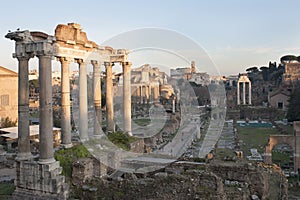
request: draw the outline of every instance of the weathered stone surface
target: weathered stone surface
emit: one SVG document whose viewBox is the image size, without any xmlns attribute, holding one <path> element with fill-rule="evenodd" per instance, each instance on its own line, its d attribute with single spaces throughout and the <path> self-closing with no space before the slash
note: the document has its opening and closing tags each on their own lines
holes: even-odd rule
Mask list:
<svg viewBox="0 0 300 200">
<path fill-rule="evenodd" d="M 72 177 L 73 183 L 78 184 L 84 183 L 92 178 L 93 174 L 93 160 L 90 158 L 81 158 L 79 159 L 73 163 Z"/>
<path fill-rule="evenodd" d="M 15 180 L 16 189 L 13 195 L 13 199 L 38 199 L 36 200 L 43 199 L 67 199 L 69 194 L 69 188 L 65 181 L 65 176 L 60 175 L 62 170 L 57 161 L 53 163 L 47 164 L 40 164 L 36 162 L 32 161 L 17 161 L 16 164 L 17 176 Z"/>
<path fill-rule="evenodd" d="M 110 181 L 104 179 L 98 180 L 94 180 L 89 183 L 98 188 L 97 191 L 82 191 L 77 198 L 87 198 L 96 199 L 100 197 L 110 199 L 201 199 L 205 200 L 210 199 L 214 200 L 217 199 L 246 200 L 251 199 L 251 195 L 255 195 L 260 199 L 273 199 L 278 197 L 280 199 L 287 199 L 287 185 L 283 183 L 280 190 L 277 182 L 278 189 L 275 188 L 275 197 L 271 192 L 268 182 L 269 182 L 272 174 L 281 175 L 275 171 L 271 173 L 262 166 L 250 166 L 246 165 L 232 166 L 227 166 L 215 164 L 211 166 L 209 165 L 197 165 L 189 162 L 187 163 L 173 163 L 165 169 L 132 178 L 133 173 L 126 173 L 119 179 L 109 179 Z M 181 171 L 177 174 L 172 172 Z M 175 169 L 180 168 L 180 170 Z"/>
</svg>

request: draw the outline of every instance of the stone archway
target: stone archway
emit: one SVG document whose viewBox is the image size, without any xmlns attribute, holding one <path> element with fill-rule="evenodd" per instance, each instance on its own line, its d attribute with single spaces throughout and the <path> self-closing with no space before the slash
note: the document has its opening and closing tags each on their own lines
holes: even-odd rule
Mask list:
<svg viewBox="0 0 300 200">
<path fill-rule="evenodd" d="M 278 144 L 287 144 L 292 147 L 292 148 L 294 152 L 294 171 L 296 172 L 300 166 L 300 121 L 296 121 L 298 122 L 294 122 L 293 126 L 294 128 L 294 134 L 292 135 L 270 135 L 268 143 L 266 147 L 265 148 L 264 162 L 268 164 L 271 164 L 272 162 L 272 151 L 274 147 Z"/>
</svg>

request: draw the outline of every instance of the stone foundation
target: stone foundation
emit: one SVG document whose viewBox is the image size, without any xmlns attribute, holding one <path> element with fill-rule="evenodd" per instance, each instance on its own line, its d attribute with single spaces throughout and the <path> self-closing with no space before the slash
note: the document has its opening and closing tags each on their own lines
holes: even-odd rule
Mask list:
<svg viewBox="0 0 300 200">
<path fill-rule="evenodd" d="M 34 161 L 16 161 L 16 171 L 17 175 L 15 181 L 16 189 L 12 197 L 17 200 L 30 200 L 43 200 L 41 199 L 60 200 L 67 199 L 69 194 L 69 188 L 65 181 L 65 177 L 61 175 L 62 169 L 60 166 L 58 161 L 52 163 L 46 164 L 40 164 Z"/>
</svg>

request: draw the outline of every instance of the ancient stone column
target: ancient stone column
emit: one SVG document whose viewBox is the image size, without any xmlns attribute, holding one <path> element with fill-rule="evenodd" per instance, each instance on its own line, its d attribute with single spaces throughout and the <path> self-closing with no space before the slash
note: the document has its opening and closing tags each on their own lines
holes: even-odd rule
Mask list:
<svg viewBox="0 0 300 200">
<path fill-rule="evenodd" d="M 175 98 L 173 98 L 172 101 L 172 113 L 175 113 Z"/>
<path fill-rule="evenodd" d="M 249 82 L 249 105 L 253 104 L 252 103 L 252 89 L 251 82 Z"/>
<path fill-rule="evenodd" d="M 149 101 L 149 86 L 146 85 L 145 87 L 145 91 L 146 103 L 150 102 Z"/>
<path fill-rule="evenodd" d="M 40 91 L 39 98 L 40 114 L 39 137 L 39 150 L 40 154 L 39 163 L 44 164 L 55 162 L 53 148 L 53 127 L 52 104 L 52 73 L 51 60 L 52 56 L 46 55 L 38 56 L 39 60 L 39 93 Z"/>
<path fill-rule="evenodd" d="M 79 65 L 79 132 L 81 141 L 86 141 L 88 138 L 88 112 L 87 93 L 87 66 L 85 62 L 81 59 L 77 60 L 77 61 Z"/>
<path fill-rule="evenodd" d="M 101 73 L 100 67 L 100 63 L 94 60 L 91 61 L 91 62 L 93 66 L 93 83 L 94 97 L 93 95 L 94 101 L 95 114 L 94 123 L 94 136 L 99 136 L 101 132 L 100 133 L 102 120 L 101 100 L 101 82 L 100 71 Z"/>
<path fill-rule="evenodd" d="M 158 85 L 154 86 L 154 92 L 153 90 L 154 95 L 153 93 L 154 97 L 154 101 L 157 101 L 158 99 L 159 94 L 157 93 L 159 93 L 158 90 L 158 86 L 156 86 Z"/>
<path fill-rule="evenodd" d="M 143 86 L 141 84 L 140 89 L 140 104 L 144 103 L 143 102 Z"/>
<path fill-rule="evenodd" d="M 106 70 L 106 124 L 107 122 L 106 131 L 109 132 L 114 132 L 114 120 L 113 101 L 113 90 L 112 73 L 112 69 L 113 63 L 107 62 L 104 63 Z"/>
<path fill-rule="evenodd" d="M 238 82 L 237 85 L 237 105 L 240 105 L 240 82 Z"/>
<path fill-rule="evenodd" d="M 64 148 L 68 148 L 72 147 L 71 136 L 71 124 L 70 95 L 70 88 L 69 69 L 70 59 L 62 57 L 61 57 L 57 59 L 60 61 L 61 65 L 61 113 L 61 130 L 62 140 L 61 144 Z"/>
<path fill-rule="evenodd" d="M 122 63 L 123 71 L 123 113 L 124 127 L 124 131 L 128 133 L 130 135 L 132 135 L 131 130 L 131 63 L 129 62 L 124 62 Z"/>
<path fill-rule="evenodd" d="M 152 103 L 153 99 L 152 96 L 153 98 L 152 92 L 152 88 L 150 84 L 149 87 L 149 103 Z"/>
<path fill-rule="evenodd" d="M 29 119 L 29 100 L 28 67 L 28 62 L 30 58 L 29 56 L 27 57 L 17 57 L 19 63 L 18 64 L 18 72 L 19 70 L 18 77 L 18 130 L 18 151 L 16 159 L 19 160 L 27 160 L 31 158 L 30 143 Z"/>
<path fill-rule="evenodd" d="M 246 102 L 246 84 L 247 83 L 243 82 L 243 103 L 245 106 Z"/>
</svg>

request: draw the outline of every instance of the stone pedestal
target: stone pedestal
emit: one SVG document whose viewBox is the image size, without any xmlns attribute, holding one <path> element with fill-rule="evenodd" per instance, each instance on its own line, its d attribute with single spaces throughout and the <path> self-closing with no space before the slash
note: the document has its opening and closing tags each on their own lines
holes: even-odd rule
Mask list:
<svg viewBox="0 0 300 200">
<path fill-rule="evenodd" d="M 63 200 L 68 198 L 69 194 L 69 190 L 68 186 L 65 182 L 65 177 L 61 175 L 62 168 L 60 166 L 58 161 L 48 164 L 40 164 L 36 162 L 32 161 L 16 161 L 16 168 L 17 176 L 15 180 L 15 184 L 16 188 L 15 192 L 13 194 L 13 198 L 19 200 L 33 200 L 31 199 L 40 200 Z"/>
</svg>

